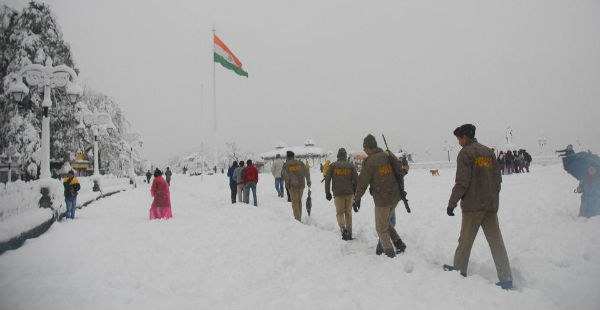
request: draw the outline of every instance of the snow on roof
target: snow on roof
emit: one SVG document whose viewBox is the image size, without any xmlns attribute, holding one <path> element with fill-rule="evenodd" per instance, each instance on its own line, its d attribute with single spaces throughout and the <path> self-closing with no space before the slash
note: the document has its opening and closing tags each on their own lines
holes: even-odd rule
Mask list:
<svg viewBox="0 0 600 310">
<path fill-rule="evenodd" d="M 283 158 L 287 157 L 286 156 L 286 151 L 293 151 L 296 157 L 324 157 L 328 154 L 320 148 L 313 145 L 311 146 L 303 145 L 305 146 L 300 146 L 286 147 L 280 148 L 261 154 L 260 157 L 265 160 L 271 159 L 275 158 L 278 153 Z"/>
</svg>

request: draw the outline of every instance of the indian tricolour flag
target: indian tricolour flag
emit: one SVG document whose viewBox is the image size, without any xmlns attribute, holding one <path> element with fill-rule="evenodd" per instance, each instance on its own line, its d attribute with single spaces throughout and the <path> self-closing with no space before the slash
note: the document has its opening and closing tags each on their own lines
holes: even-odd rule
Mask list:
<svg viewBox="0 0 600 310">
<path fill-rule="evenodd" d="M 224 67 L 233 71 L 239 75 L 248 77 L 248 73 L 242 69 L 242 64 L 239 60 L 223 42 L 214 34 L 214 61 L 220 63 Z"/>
</svg>

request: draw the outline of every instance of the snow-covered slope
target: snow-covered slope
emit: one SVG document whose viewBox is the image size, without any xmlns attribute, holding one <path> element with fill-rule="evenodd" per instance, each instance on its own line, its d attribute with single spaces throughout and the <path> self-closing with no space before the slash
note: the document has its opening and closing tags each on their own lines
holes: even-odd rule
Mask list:
<svg viewBox="0 0 600 310">
<path fill-rule="evenodd" d="M 489 249 L 481 232 L 472 251 L 468 278 L 464 278 L 455 272 L 444 272 L 440 265 L 452 262 L 460 227 L 460 214 L 449 218 L 444 212 L 454 175 L 453 169 L 440 169 L 440 177 L 431 177 L 427 169 L 412 169 L 406 179 L 412 215 L 398 207 L 398 230 L 408 246 L 407 252 L 393 259 L 374 255 L 376 240 L 372 199 L 366 195 L 360 212 L 354 215 L 354 241 L 347 242 L 340 240 L 332 203 L 325 200 L 318 170 L 313 170 L 313 210 L 310 218 L 303 214 L 304 225 L 294 221 L 289 203 L 276 195 L 271 174 L 261 174 L 258 186 L 259 207 L 230 203 L 228 181 L 223 175 L 196 177 L 176 175 L 170 184 L 174 219 L 148 221 L 148 209 L 151 202 L 148 184 L 96 202 L 76 214 L 76 221 L 60 222 L 39 238 L 27 241 L 23 248 L 0 255 L 0 308 L 339 308 L 600 308 L 600 217 L 590 219 L 578 218 L 579 195 L 571 193 L 577 182 L 556 166 L 533 167 L 530 174 L 505 176 L 501 197 L 500 222 L 518 291 L 504 291 L 495 286 L 496 274 Z"/>
</svg>

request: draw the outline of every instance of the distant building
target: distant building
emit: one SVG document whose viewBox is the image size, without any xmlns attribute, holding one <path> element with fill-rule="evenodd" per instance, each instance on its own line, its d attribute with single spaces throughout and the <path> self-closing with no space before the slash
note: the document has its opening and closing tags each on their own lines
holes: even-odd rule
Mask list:
<svg viewBox="0 0 600 310">
<path fill-rule="evenodd" d="M 86 155 L 82 153 L 78 153 L 72 161 L 71 160 L 70 166 L 75 172 L 76 170 L 76 175 L 81 176 L 86 176 L 89 174 L 89 170 L 93 171 L 93 167 L 91 167 L 91 162 L 87 159 Z"/>
<path fill-rule="evenodd" d="M 329 154 L 322 149 L 315 146 L 313 139 L 307 139 L 303 146 L 295 146 L 287 147 L 283 142 L 279 142 L 275 147 L 275 149 L 264 153 L 259 156 L 264 160 L 272 162 L 276 157 L 278 153 L 281 157 L 281 158 L 285 160 L 287 151 L 291 151 L 295 153 L 295 158 L 304 162 L 308 161 L 311 167 L 319 166 L 319 164 L 324 162 Z"/>
</svg>

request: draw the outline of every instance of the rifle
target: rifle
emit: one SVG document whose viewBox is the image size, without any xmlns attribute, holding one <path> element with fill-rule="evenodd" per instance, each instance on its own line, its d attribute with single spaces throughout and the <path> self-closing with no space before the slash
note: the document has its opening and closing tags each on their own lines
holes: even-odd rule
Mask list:
<svg viewBox="0 0 600 310">
<path fill-rule="evenodd" d="M 411 210 L 409 206 L 408 201 L 406 197 L 406 193 L 404 190 L 403 182 L 398 178 L 402 178 L 400 177 L 399 177 L 394 165 L 393 158 L 391 155 L 392 154 L 388 147 L 387 142 L 384 135 L 382 134 L 383 139 L 386 147 L 386 151 L 388 152 L 388 159 L 392 168 L 394 172 L 394 176 L 398 185 L 400 192 L 400 197 L 403 202 L 406 209 L 408 213 L 411 213 Z"/>
</svg>

